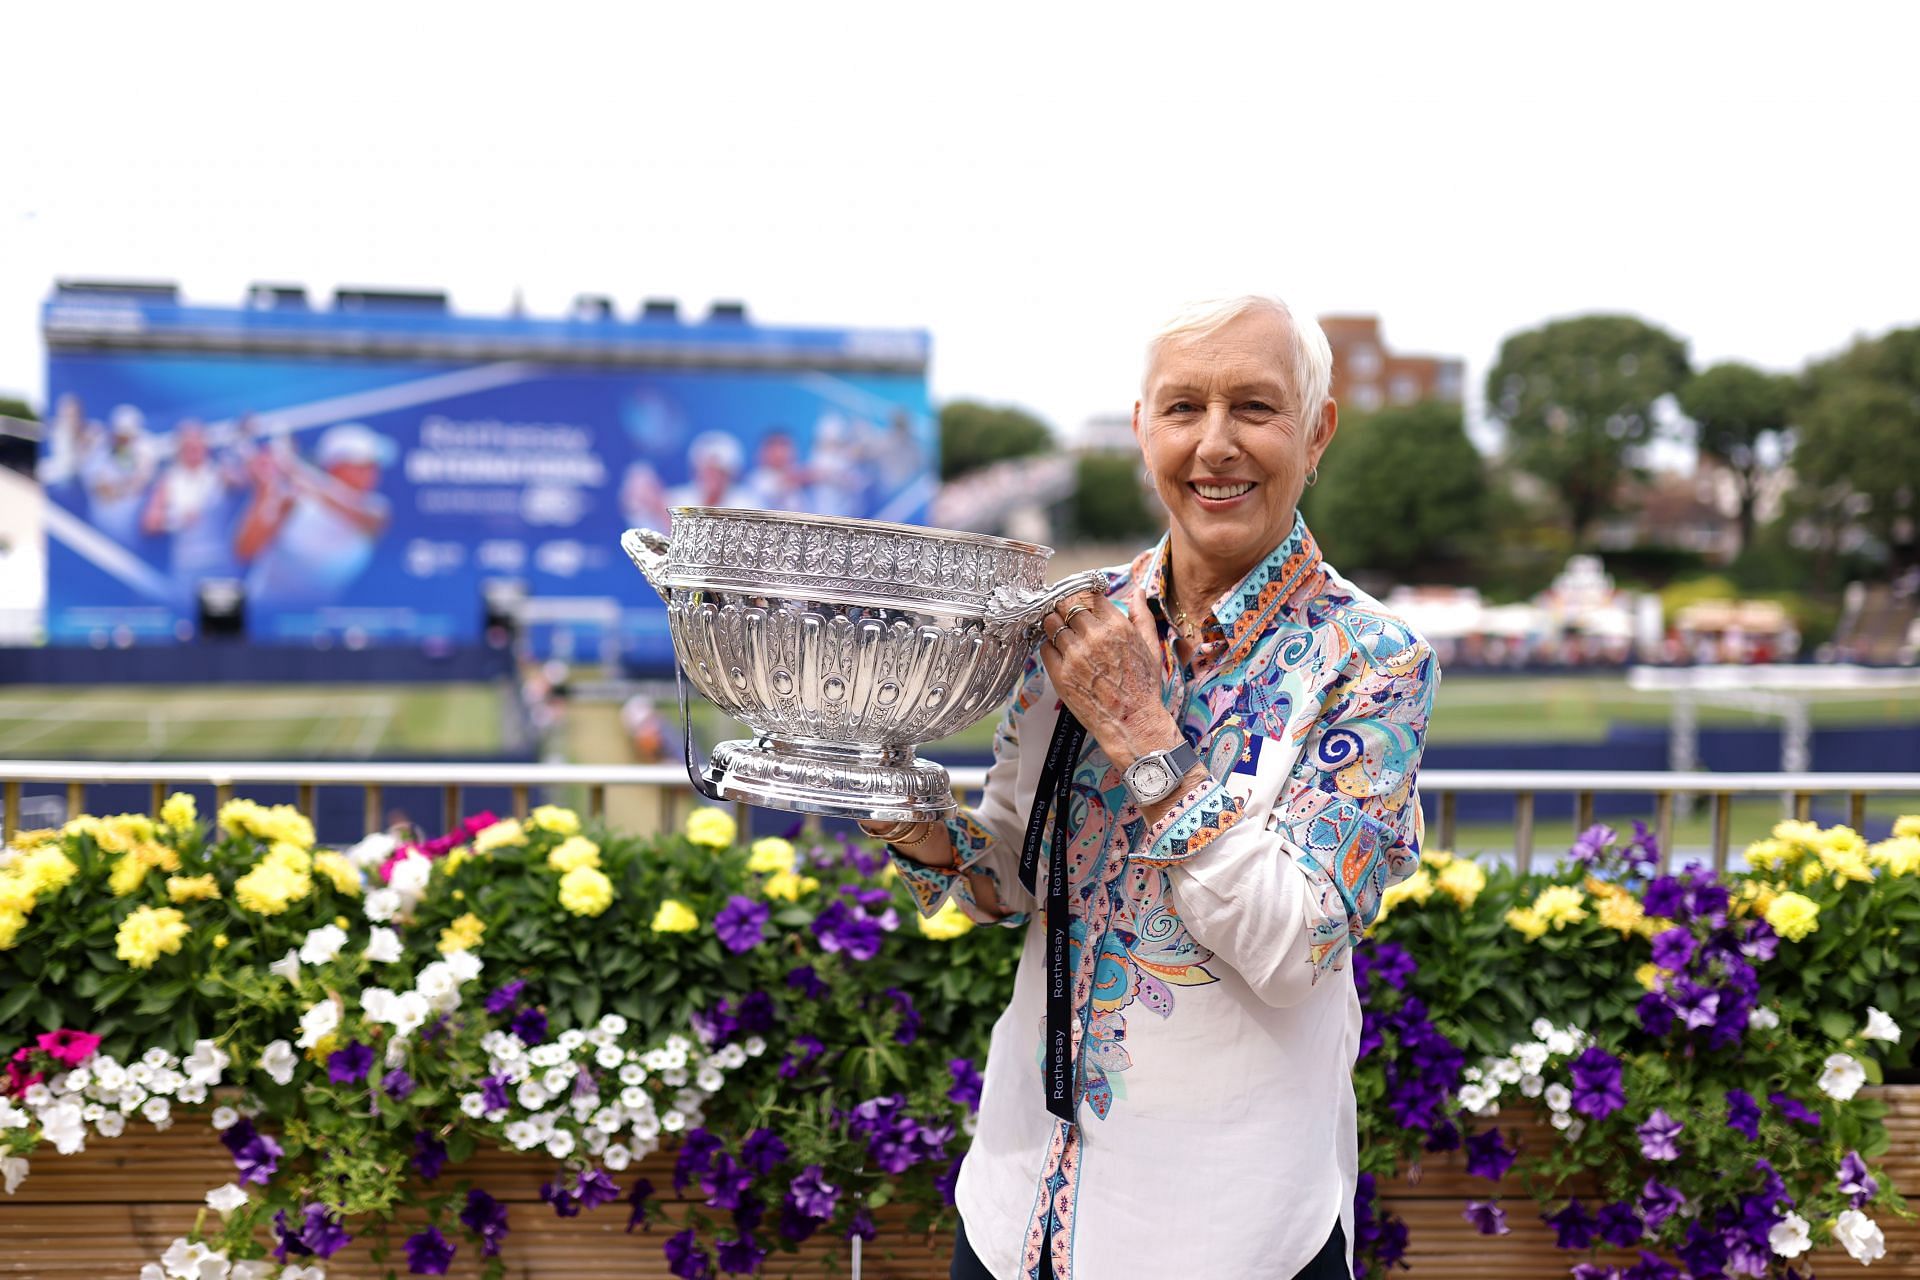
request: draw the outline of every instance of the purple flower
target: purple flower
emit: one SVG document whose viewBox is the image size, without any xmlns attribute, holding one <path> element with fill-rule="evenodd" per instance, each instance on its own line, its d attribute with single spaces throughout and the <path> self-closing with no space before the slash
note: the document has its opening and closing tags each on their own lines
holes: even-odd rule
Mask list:
<svg viewBox="0 0 1920 1280">
<path fill-rule="evenodd" d="M 876 1225 L 869 1211 L 861 1207 L 852 1214 L 845 1236 L 849 1239 L 858 1238 L 867 1242 L 875 1240 L 878 1234 Z"/>
<path fill-rule="evenodd" d="M 957 1182 L 964 1159 L 963 1155 L 954 1159 L 945 1172 L 934 1179 L 934 1187 L 943 1204 L 950 1207 L 955 1204 Z"/>
<path fill-rule="evenodd" d="M 309 1203 L 301 1211 L 297 1226 L 289 1226 L 288 1211 L 282 1210 L 275 1215 L 273 1232 L 276 1242 L 273 1254 L 283 1262 L 290 1256 L 315 1256 L 325 1259 L 338 1252 L 351 1242 L 352 1237 L 330 1207 L 321 1203 Z"/>
<path fill-rule="evenodd" d="M 1750 960 L 1764 963 L 1774 959 L 1779 945 L 1779 937 L 1770 924 L 1763 919 L 1748 920 L 1738 946 L 1741 954 Z"/>
<path fill-rule="evenodd" d="M 629 1220 L 625 1229 L 629 1235 L 636 1227 L 646 1227 L 646 1203 L 655 1191 L 649 1179 L 641 1178 L 636 1181 L 626 1198 L 630 1206 Z"/>
<path fill-rule="evenodd" d="M 781 1204 L 777 1230 L 782 1239 L 794 1244 L 801 1243 L 815 1234 L 823 1221 L 805 1213 L 796 1204 L 790 1194 Z"/>
<path fill-rule="evenodd" d="M 722 944 L 733 954 L 740 955 L 752 950 L 763 941 L 763 930 L 770 916 L 769 907 L 741 895 L 733 895 L 715 917 L 714 929 Z"/>
<path fill-rule="evenodd" d="M 461 1223 L 480 1240 L 482 1257 L 498 1256 L 502 1242 L 508 1231 L 508 1208 L 483 1191 L 475 1189 L 469 1191 L 466 1204 L 459 1216 Z"/>
<path fill-rule="evenodd" d="M 966 1106 L 971 1114 L 978 1112 L 984 1082 L 981 1074 L 967 1058 L 952 1059 L 948 1064 L 953 1083 L 946 1096 L 951 1100 Z"/>
<path fill-rule="evenodd" d="M 1851 1197 L 1851 1208 L 1860 1209 L 1878 1193 L 1879 1185 L 1872 1176 L 1857 1150 L 1849 1150 L 1842 1160 L 1838 1172 L 1840 1192 Z"/>
<path fill-rule="evenodd" d="M 787 1145 L 770 1129 L 758 1128 L 750 1134 L 741 1147 L 741 1163 L 755 1174 L 763 1176 L 769 1173 L 790 1154 Z"/>
<path fill-rule="evenodd" d="M 1691 884 L 1688 900 L 1688 909 L 1695 917 L 1711 921 L 1717 927 L 1724 924 L 1724 917 L 1730 903 L 1730 894 L 1725 886 L 1715 882 L 1711 874 L 1702 872 L 1689 877 Z"/>
<path fill-rule="evenodd" d="M 790 971 L 786 978 L 786 985 L 798 989 L 809 1001 L 817 1001 L 825 998 L 829 993 L 829 988 L 819 978 L 813 966 L 800 966 Z"/>
<path fill-rule="evenodd" d="M 1684 1126 L 1681 1122 L 1674 1120 L 1664 1109 L 1656 1108 L 1647 1120 L 1635 1129 L 1641 1144 L 1642 1154 L 1646 1159 L 1656 1161 L 1672 1161 L 1679 1158 L 1680 1152 L 1674 1140 L 1683 1130 Z"/>
<path fill-rule="evenodd" d="M 490 1111 L 508 1110 L 512 1104 L 508 1090 L 509 1079 L 505 1076 L 499 1075 L 490 1075 L 481 1080 L 481 1091 L 485 1110 Z"/>
<path fill-rule="evenodd" d="M 1625 1269 L 1621 1274 L 1622 1280 L 1679 1280 L 1679 1271 L 1654 1254 L 1642 1251 L 1639 1255 L 1640 1261 L 1633 1266 Z"/>
<path fill-rule="evenodd" d="M 751 1189 L 754 1178 L 753 1171 L 737 1163 L 731 1155 L 723 1151 L 716 1154 L 708 1171 L 701 1179 L 701 1186 L 707 1197 L 706 1202 L 710 1207 L 731 1211 L 739 1208 L 746 1193 Z"/>
<path fill-rule="evenodd" d="M 540 1183 L 539 1198 L 553 1207 L 556 1216 L 566 1218 L 577 1217 L 581 1211 L 581 1206 L 577 1197 L 562 1183 L 554 1181 Z"/>
<path fill-rule="evenodd" d="M 1674 1014 L 1665 997 L 1657 991 L 1648 991 L 1639 998 L 1636 1008 L 1643 1030 L 1650 1036 L 1657 1038 L 1666 1036 L 1672 1029 L 1674 1022 Z"/>
<path fill-rule="evenodd" d="M 716 1243 L 716 1254 L 720 1271 L 727 1274 L 754 1274 L 768 1255 L 768 1250 L 759 1247 L 751 1235 L 743 1234 L 739 1240 L 721 1240 Z"/>
<path fill-rule="evenodd" d="M 1644 895 L 1644 909 L 1647 916 L 1671 919 L 1682 924 L 1687 920 L 1686 891 L 1681 882 L 1670 874 L 1656 878 L 1650 882 Z"/>
<path fill-rule="evenodd" d="M 1644 1185 L 1638 1203 L 1640 1210 L 1644 1213 L 1646 1226 L 1649 1231 L 1657 1231 L 1661 1224 L 1685 1207 L 1685 1197 L 1678 1191 L 1649 1178 Z"/>
<path fill-rule="evenodd" d="M 674 1174 L 674 1185 L 676 1192 L 684 1192 L 687 1186 L 710 1169 L 713 1157 L 723 1149 L 724 1144 L 709 1131 L 700 1126 L 686 1132 L 681 1142 L 676 1158 Z"/>
<path fill-rule="evenodd" d="M 1593 1044 L 1570 1064 L 1573 1087 L 1573 1108 L 1597 1121 L 1624 1107 L 1625 1100 L 1621 1085 L 1621 1065 L 1618 1059 Z"/>
<path fill-rule="evenodd" d="M 1682 971 L 1694 955 L 1696 943 L 1691 931 L 1684 927 L 1675 927 L 1654 935 L 1651 941 L 1653 962 L 1661 968 L 1676 973 Z"/>
<path fill-rule="evenodd" d="M 1481 1235 L 1504 1235 L 1510 1232 L 1504 1210 L 1497 1204 L 1490 1202 L 1475 1201 L 1469 1202 L 1462 1216 L 1474 1225 Z"/>
<path fill-rule="evenodd" d="M 707 1280 L 712 1275 L 711 1261 L 707 1253 L 698 1246 L 694 1231 L 688 1228 L 667 1239 L 664 1246 L 665 1255 L 669 1263 L 670 1273 L 681 1280 Z"/>
<path fill-rule="evenodd" d="M 1460 1149 L 1462 1143 L 1459 1129 L 1451 1121 L 1441 1121 L 1433 1127 L 1422 1147 L 1428 1152 L 1439 1153 L 1449 1152 Z"/>
<path fill-rule="evenodd" d="M 1644 876 L 1652 874 L 1660 863 L 1660 849 L 1656 835 L 1642 821 L 1635 821 L 1635 835 L 1627 850 L 1622 851 L 1631 874 Z"/>
<path fill-rule="evenodd" d="M 1467 1161 L 1466 1170 L 1469 1175 L 1497 1181 L 1510 1169 L 1517 1157 L 1518 1151 L 1505 1147 L 1500 1129 L 1496 1128 L 1466 1138 Z"/>
<path fill-rule="evenodd" d="M 1569 851 L 1570 858 L 1574 864 L 1585 867 L 1602 860 L 1608 850 L 1618 838 L 1616 832 L 1610 827 L 1603 824 L 1594 824 L 1578 835 Z"/>
<path fill-rule="evenodd" d="M 1717 1016 L 1720 997 L 1718 991 L 1698 984 L 1687 978 L 1681 978 L 1668 998 L 1676 1014 L 1689 1030 L 1713 1025 Z"/>
<path fill-rule="evenodd" d="M 576 1194 L 582 1209 L 591 1210 L 620 1199 L 620 1193 L 616 1183 L 602 1169 L 587 1169 L 578 1174 Z"/>
<path fill-rule="evenodd" d="M 824 1052 L 824 1043 L 813 1037 L 805 1034 L 794 1037 L 793 1046 L 799 1056 L 791 1053 L 784 1058 L 778 1070 L 778 1075 L 783 1079 L 793 1079 L 804 1073 Z"/>
<path fill-rule="evenodd" d="M 365 1080 L 373 1062 L 373 1054 L 371 1048 L 355 1040 L 343 1048 L 328 1055 L 327 1064 L 330 1080 L 337 1084 L 353 1084 Z"/>
<path fill-rule="evenodd" d="M 1757 1141 L 1760 1112 L 1757 1102 L 1750 1094 L 1742 1090 L 1730 1089 L 1725 1094 L 1727 1109 L 1727 1126 L 1739 1133 L 1749 1141 Z"/>
<path fill-rule="evenodd" d="M 382 1080 L 382 1089 L 396 1101 L 404 1101 L 415 1090 L 415 1082 L 403 1068 L 395 1068 L 387 1073 Z"/>
<path fill-rule="evenodd" d="M 1810 1110 L 1797 1100 L 1781 1091 L 1768 1094 L 1768 1101 L 1787 1119 L 1816 1129 L 1821 1123 L 1821 1113 Z"/>
<path fill-rule="evenodd" d="M 739 1035 L 765 1035 L 774 1030 L 777 1014 L 771 995 L 763 991 L 752 991 L 742 998 L 736 1015 Z"/>
<path fill-rule="evenodd" d="M 832 1216 L 836 1208 L 839 1194 L 838 1188 L 824 1181 L 822 1166 L 809 1164 L 789 1185 L 789 1198 L 798 1211 L 812 1219 L 825 1220 Z"/>
<path fill-rule="evenodd" d="M 812 930 L 822 950 L 829 952 L 844 952 L 850 960 L 861 961 L 872 959 L 878 954 L 884 938 L 884 931 L 880 923 L 853 909 L 844 901 L 834 901 L 814 919 Z"/>
<path fill-rule="evenodd" d="M 518 1001 L 526 986 L 525 979 L 516 979 L 500 986 L 487 996 L 485 1006 L 488 1012 L 497 1015 L 508 1012 Z"/>
<path fill-rule="evenodd" d="M 1403 990 L 1418 969 L 1410 953 L 1401 945 L 1390 942 L 1381 942 L 1357 949 L 1354 954 L 1354 973 L 1361 997 L 1365 999 L 1375 978 L 1396 990 Z"/>
<path fill-rule="evenodd" d="M 251 1120 L 243 1118 L 223 1132 L 221 1140 L 231 1153 L 235 1161 L 240 1181 L 266 1185 L 276 1171 L 282 1149 L 274 1138 L 257 1132 Z"/>
<path fill-rule="evenodd" d="M 1674 1250 L 1676 1254 L 1686 1266 L 1689 1276 L 1700 1277 L 1724 1275 L 1724 1268 L 1728 1258 L 1728 1249 L 1719 1232 L 1696 1221 L 1689 1224 L 1685 1241 Z"/>
<path fill-rule="evenodd" d="M 529 1046 L 537 1045 L 543 1042 L 547 1036 L 548 1023 L 546 1014 L 538 1008 L 529 1006 L 519 1010 L 512 1020 L 509 1029 L 513 1035 Z"/>
<path fill-rule="evenodd" d="M 1585 1249 L 1591 1247 L 1598 1224 L 1579 1199 L 1573 1198 L 1558 1212 L 1543 1216 L 1543 1220 L 1556 1230 L 1556 1247 L 1565 1250 Z"/>
<path fill-rule="evenodd" d="M 410 1161 L 421 1178 L 429 1183 L 436 1180 L 447 1160 L 448 1154 L 446 1146 L 425 1129 L 415 1132 L 413 1143 L 414 1153 Z"/>
<path fill-rule="evenodd" d="M 895 1006 L 899 1014 L 899 1025 L 894 1032 L 894 1040 L 903 1045 L 911 1045 L 917 1039 L 921 1025 L 921 1018 L 909 994 L 897 988 L 888 988 L 883 993 Z"/>
<path fill-rule="evenodd" d="M 429 1226 L 426 1230 L 408 1238 L 405 1243 L 410 1273 L 417 1275 L 446 1275 L 456 1252 L 456 1247 L 444 1237 L 437 1227 Z"/>
<path fill-rule="evenodd" d="M 1638 1244 L 1644 1236 L 1644 1225 L 1640 1216 L 1628 1202 L 1611 1202 L 1601 1208 L 1597 1218 L 1597 1229 L 1602 1240 L 1618 1248 L 1629 1248 Z"/>
<path fill-rule="evenodd" d="M 1617 1269 L 1594 1263 L 1581 1263 L 1575 1265 L 1570 1272 L 1572 1280 L 1619 1280 L 1619 1273 Z"/>
</svg>

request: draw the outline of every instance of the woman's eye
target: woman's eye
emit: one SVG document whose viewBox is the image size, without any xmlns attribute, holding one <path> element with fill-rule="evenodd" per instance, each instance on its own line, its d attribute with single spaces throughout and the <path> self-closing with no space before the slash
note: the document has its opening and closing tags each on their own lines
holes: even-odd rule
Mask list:
<svg viewBox="0 0 1920 1280">
<path fill-rule="evenodd" d="M 1263 413 L 1270 413 L 1274 411 L 1271 406 L 1264 402 L 1258 401 L 1251 401 L 1244 406 L 1248 411 Z"/>
</svg>

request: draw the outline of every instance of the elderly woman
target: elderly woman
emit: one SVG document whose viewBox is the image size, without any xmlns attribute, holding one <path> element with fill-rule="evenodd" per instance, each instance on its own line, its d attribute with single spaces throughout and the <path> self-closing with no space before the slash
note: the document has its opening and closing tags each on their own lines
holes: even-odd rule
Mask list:
<svg viewBox="0 0 1920 1280">
<path fill-rule="evenodd" d="M 1347 1277 L 1357 1168 L 1356 1107 L 1350 1080 L 1362 1022 L 1349 955 L 1377 913 L 1384 889 L 1417 867 L 1421 826 L 1413 781 L 1439 670 L 1425 641 L 1329 567 L 1295 509 L 1338 425 L 1326 337 L 1277 300 L 1251 297 L 1189 310 L 1153 338 L 1133 428 L 1171 524 L 1163 541 L 1111 575 L 1108 593 L 1063 601 L 1001 724 L 981 806 L 944 824 L 868 826 L 891 847 L 924 912 L 953 899 L 975 920 L 1028 928 L 1011 1004 L 993 1029 L 976 1137 L 960 1173 L 954 1277 L 1006 1280 Z"/>
</svg>

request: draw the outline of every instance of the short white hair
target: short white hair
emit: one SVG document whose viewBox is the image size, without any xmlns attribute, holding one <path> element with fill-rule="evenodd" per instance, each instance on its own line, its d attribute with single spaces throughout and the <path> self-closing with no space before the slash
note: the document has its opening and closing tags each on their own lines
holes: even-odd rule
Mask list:
<svg viewBox="0 0 1920 1280">
<path fill-rule="evenodd" d="M 1306 427 L 1316 425 L 1331 389 L 1333 357 L 1329 341 L 1317 321 L 1296 316 L 1286 302 L 1275 295 L 1248 295 L 1199 301 L 1185 305 L 1157 330 L 1147 344 L 1142 380 L 1143 388 L 1157 358 L 1168 343 L 1210 336 L 1244 315 L 1264 310 L 1284 318 L 1293 339 L 1289 362 L 1292 392 L 1299 402 L 1293 407 Z"/>
</svg>

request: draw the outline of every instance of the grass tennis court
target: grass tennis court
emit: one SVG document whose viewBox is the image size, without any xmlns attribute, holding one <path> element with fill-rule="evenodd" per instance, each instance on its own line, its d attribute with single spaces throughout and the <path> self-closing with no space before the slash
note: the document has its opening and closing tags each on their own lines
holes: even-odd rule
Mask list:
<svg viewBox="0 0 1920 1280">
<path fill-rule="evenodd" d="M 498 750 L 502 734 L 502 689 L 486 684 L 415 685 L 23 686 L 0 688 L 0 759 L 243 759 L 352 760 L 443 755 L 469 756 Z"/>
</svg>

